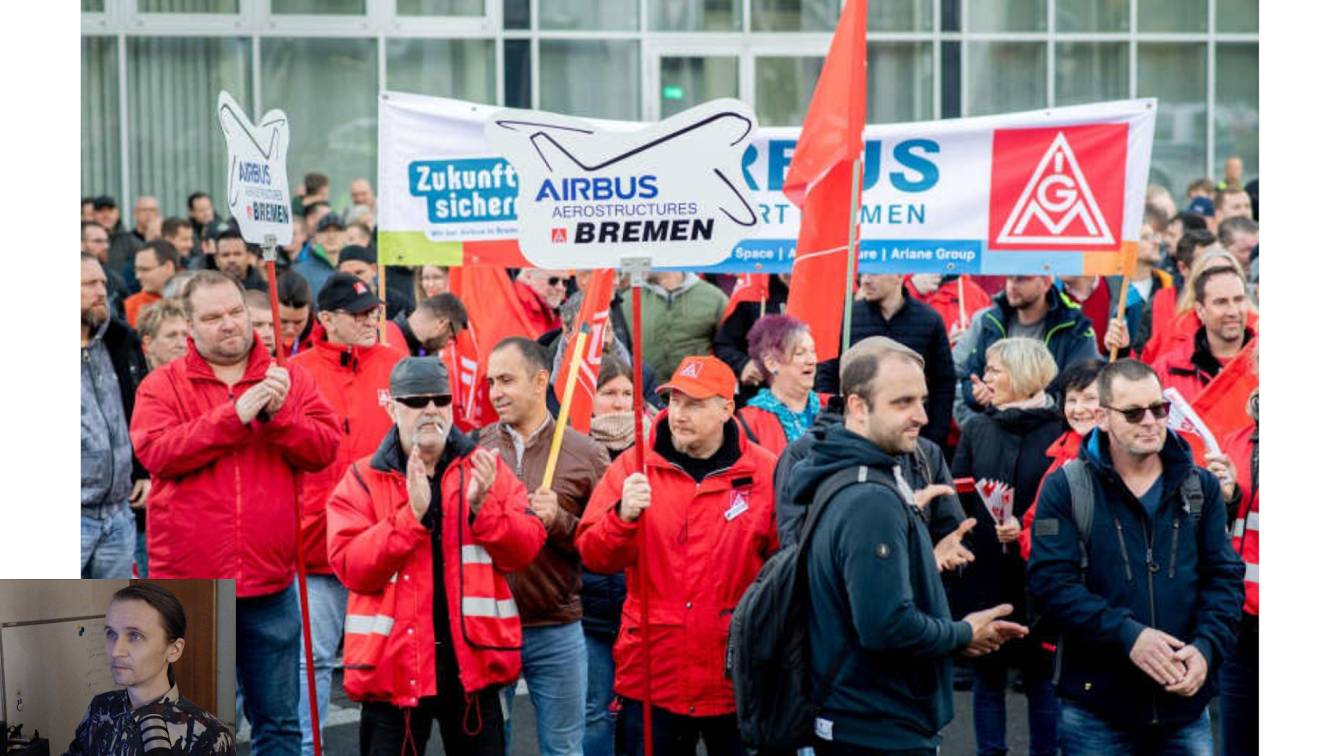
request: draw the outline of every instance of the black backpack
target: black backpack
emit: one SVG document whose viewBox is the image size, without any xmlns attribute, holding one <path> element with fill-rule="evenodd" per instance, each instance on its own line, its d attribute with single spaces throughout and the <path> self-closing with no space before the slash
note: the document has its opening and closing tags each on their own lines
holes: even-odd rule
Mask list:
<svg viewBox="0 0 1344 756">
<path fill-rule="evenodd" d="M 744 746 L 751 752 L 790 752 L 807 744 L 816 717 L 842 662 L 849 656 L 849 648 L 843 650 L 825 676 L 821 689 L 812 695 L 809 640 L 807 629 L 808 596 L 807 561 L 810 541 L 818 521 L 827 504 L 846 486 L 867 481 L 882 484 L 900 495 L 890 471 L 862 466 L 838 471 L 826 479 L 817 490 L 809 507 L 798 542 L 782 548 L 765 563 L 752 583 L 743 594 L 731 619 L 725 669 L 733 681 L 740 734 Z"/>
</svg>

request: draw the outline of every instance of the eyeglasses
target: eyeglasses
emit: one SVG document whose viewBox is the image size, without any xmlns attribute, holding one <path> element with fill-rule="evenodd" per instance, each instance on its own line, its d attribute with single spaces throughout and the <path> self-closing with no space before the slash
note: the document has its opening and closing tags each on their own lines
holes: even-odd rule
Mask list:
<svg viewBox="0 0 1344 756">
<path fill-rule="evenodd" d="M 1131 424 L 1139 424 L 1144 420 L 1146 413 L 1151 411 L 1155 420 L 1161 421 L 1168 417 L 1172 402 L 1168 401 L 1164 401 L 1148 406 L 1123 409 L 1106 405 L 1101 405 L 1107 409 L 1120 412 L 1127 422 Z"/>
<path fill-rule="evenodd" d="M 396 401 L 412 409 L 421 409 L 425 407 L 432 401 L 436 407 L 442 408 L 447 407 L 452 403 L 452 396 L 449 394 L 440 394 L 438 395 L 428 395 L 399 397 L 395 397 Z"/>
<path fill-rule="evenodd" d="M 552 276 L 547 279 L 547 285 L 551 287 L 559 286 L 565 283 L 566 279 L 565 277 L 556 276 Z"/>
</svg>

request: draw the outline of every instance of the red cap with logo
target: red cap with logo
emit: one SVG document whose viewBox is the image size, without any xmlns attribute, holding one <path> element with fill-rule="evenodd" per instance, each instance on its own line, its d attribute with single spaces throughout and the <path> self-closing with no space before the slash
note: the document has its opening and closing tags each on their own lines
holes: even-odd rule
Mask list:
<svg viewBox="0 0 1344 756">
<path fill-rule="evenodd" d="M 732 370 L 727 364 L 712 356 L 691 355 L 683 358 L 670 380 L 655 390 L 659 393 L 675 389 L 695 399 L 704 399 L 713 396 L 718 396 L 727 400 L 732 400 L 736 387 L 736 378 Z"/>
</svg>

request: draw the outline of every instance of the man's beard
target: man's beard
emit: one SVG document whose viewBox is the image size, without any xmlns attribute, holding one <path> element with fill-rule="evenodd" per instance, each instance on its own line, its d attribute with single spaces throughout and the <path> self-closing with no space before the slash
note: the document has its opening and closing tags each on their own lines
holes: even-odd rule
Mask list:
<svg viewBox="0 0 1344 756">
<path fill-rule="evenodd" d="M 81 321 L 83 325 L 94 331 L 104 323 L 109 317 L 108 309 L 106 304 L 99 304 L 81 312 Z"/>
</svg>

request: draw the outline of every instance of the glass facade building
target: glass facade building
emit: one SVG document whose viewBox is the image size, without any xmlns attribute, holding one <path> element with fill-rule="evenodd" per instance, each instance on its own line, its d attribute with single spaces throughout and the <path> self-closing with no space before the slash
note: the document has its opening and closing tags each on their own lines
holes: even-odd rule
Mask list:
<svg viewBox="0 0 1344 756">
<path fill-rule="evenodd" d="M 289 172 L 293 184 L 314 169 L 330 175 L 335 206 L 344 208 L 351 179 L 376 176 L 377 90 L 390 89 L 604 118 L 653 121 L 714 97 L 736 96 L 754 107 L 762 126 L 800 125 L 843 0 L 81 0 L 82 194 L 112 194 L 126 206 L 141 194 L 156 195 L 166 215 L 184 215 L 186 195 L 197 189 L 224 195 L 224 147 L 214 112 L 216 92 L 224 87 L 256 114 L 280 106 L 291 118 Z M 1241 156 L 1247 179 L 1258 175 L 1258 0 L 869 0 L 868 122 L 887 123 L 989 114 L 1130 97 L 1160 98 L 1151 182 L 1168 186 L 1179 200 L 1191 179 L 1221 176 L 1223 159 Z"/>
</svg>

